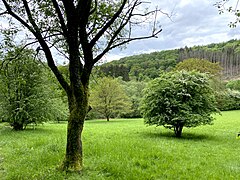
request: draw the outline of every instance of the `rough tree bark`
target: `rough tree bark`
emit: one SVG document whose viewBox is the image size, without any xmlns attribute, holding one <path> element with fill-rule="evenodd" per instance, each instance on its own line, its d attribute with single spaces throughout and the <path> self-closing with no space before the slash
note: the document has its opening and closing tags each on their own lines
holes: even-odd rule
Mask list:
<svg viewBox="0 0 240 180">
<path fill-rule="evenodd" d="M 67 140 L 66 153 L 64 161 L 62 165 L 62 169 L 64 170 L 71 171 L 81 171 L 83 166 L 82 142 L 81 138 L 84 124 L 85 117 L 87 113 L 89 108 L 88 105 L 88 95 L 84 95 L 89 93 L 87 87 L 83 87 L 82 96 L 80 93 L 79 97 L 68 97 L 70 98 L 69 102 L 70 115 L 68 123 L 67 136 Z M 80 101 L 76 101 L 76 99 L 80 99 L 79 98 L 83 99 Z"/>
</svg>

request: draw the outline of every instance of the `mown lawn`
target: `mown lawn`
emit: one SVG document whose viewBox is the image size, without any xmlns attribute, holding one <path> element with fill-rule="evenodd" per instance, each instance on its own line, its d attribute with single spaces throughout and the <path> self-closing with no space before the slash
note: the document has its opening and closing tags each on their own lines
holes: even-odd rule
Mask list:
<svg viewBox="0 0 240 180">
<path fill-rule="evenodd" d="M 58 171 L 57 167 L 61 162 L 64 156 L 65 145 L 66 141 L 66 124 L 53 124 L 49 123 L 38 126 L 36 130 L 29 129 L 22 132 L 15 132 L 1 124 L 0 127 L 0 179 L 26 179 L 30 180 L 35 179 L 54 179 L 58 180 L 65 179 L 84 179 L 88 180 L 109 179 L 122 179 L 126 180 L 131 179 L 141 180 L 152 179 L 234 179 L 240 179 L 240 139 L 236 139 L 236 135 L 240 130 L 240 111 L 231 111 L 227 112 L 223 112 L 222 116 L 218 116 L 213 126 L 204 126 L 191 129 L 183 129 L 183 137 L 180 139 L 174 137 L 172 131 L 159 127 L 147 127 L 143 123 L 143 119 L 131 119 L 111 120 L 109 123 L 104 120 L 86 121 L 85 128 L 83 134 L 84 158 L 84 170 L 82 174 L 68 174 Z"/>
</svg>

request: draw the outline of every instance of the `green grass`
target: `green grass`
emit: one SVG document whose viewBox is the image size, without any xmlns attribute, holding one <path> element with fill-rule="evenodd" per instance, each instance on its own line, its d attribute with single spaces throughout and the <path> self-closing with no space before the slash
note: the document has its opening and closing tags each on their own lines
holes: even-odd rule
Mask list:
<svg viewBox="0 0 240 180">
<path fill-rule="evenodd" d="M 104 120 L 86 121 L 83 134 L 84 160 L 84 170 L 82 174 L 66 174 L 57 170 L 57 166 L 60 165 L 64 155 L 66 139 L 66 124 L 46 124 L 38 126 L 36 130 L 29 129 L 22 132 L 15 132 L 1 124 L 0 127 L 0 179 L 18 179 L 25 180 L 40 179 L 44 180 L 49 179 L 77 179 L 96 180 L 101 179 L 122 179 L 126 180 L 131 179 L 143 180 L 150 179 L 226 179 L 240 179 L 240 139 L 236 139 L 236 135 L 240 130 L 240 111 L 231 111 L 227 112 L 223 112 L 222 116 L 218 116 L 213 126 L 205 126 L 189 129 L 183 129 L 183 136 L 181 139 L 175 138 L 173 132 L 161 127 L 146 127 L 143 123 L 143 119 L 114 120 L 107 122 Z"/>
</svg>

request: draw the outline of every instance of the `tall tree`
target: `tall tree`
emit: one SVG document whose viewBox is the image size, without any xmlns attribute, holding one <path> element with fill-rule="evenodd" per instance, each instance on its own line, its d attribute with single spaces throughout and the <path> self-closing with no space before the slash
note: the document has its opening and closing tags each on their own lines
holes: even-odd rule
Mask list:
<svg viewBox="0 0 240 180">
<path fill-rule="evenodd" d="M 125 92 L 122 86 L 118 81 L 118 79 L 114 79 L 110 77 L 104 77 L 100 79 L 98 79 L 97 83 L 93 86 L 90 97 L 90 103 L 94 111 L 95 108 L 99 113 L 100 113 L 105 116 L 108 122 L 111 117 L 115 117 L 120 113 L 129 113 L 131 108 L 131 103 L 130 99 Z"/>
<path fill-rule="evenodd" d="M 67 113 L 65 106 L 61 99 L 57 95 L 56 84 L 49 84 L 51 79 L 51 72 L 45 67 L 36 59 L 34 59 L 34 54 L 32 50 L 26 49 L 23 52 L 22 50 L 20 56 L 18 53 L 21 49 L 21 47 L 15 47 L 13 51 L 8 52 L 2 61 L 2 67 L 0 73 L 0 97 L 2 109 L 0 113 L 1 118 L 10 123 L 14 130 L 23 130 L 28 124 L 32 123 L 36 124 L 51 120 L 63 118 Z M 19 55 L 13 59 L 11 58 L 17 54 Z"/>
<path fill-rule="evenodd" d="M 156 9 L 152 11 L 139 11 L 140 7 L 145 4 L 143 0 L 119 0 L 117 1 L 105 0 L 29 0 L 14 0 L 1 0 L 1 8 L 6 7 L 0 14 L 10 18 L 11 25 L 17 21 L 33 40 L 27 44 L 38 43 L 39 47 L 37 50 L 42 50 L 44 53 L 49 66 L 68 96 L 68 103 L 70 114 L 68 122 L 67 138 L 66 153 L 64 161 L 62 166 L 63 170 L 82 171 L 82 144 L 81 137 L 85 118 L 88 111 L 89 81 L 90 75 L 93 67 L 106 53 L 112 49 L 130 42 L 130 41 L 150 38 L 155 37 L 162 31 L 156 27 L 157 12 L 160 12 Z M 69 61 L 69 83 L 56 66 L 55 59 L 52 52 L 52 46 Z M 138 26 L 142 23 L 147 24 L 146 21 L 152 21 L 151 25 L 152 29 L 146 36 L 138 37 L 133 37 L 134 27 Z"/>
</svg>

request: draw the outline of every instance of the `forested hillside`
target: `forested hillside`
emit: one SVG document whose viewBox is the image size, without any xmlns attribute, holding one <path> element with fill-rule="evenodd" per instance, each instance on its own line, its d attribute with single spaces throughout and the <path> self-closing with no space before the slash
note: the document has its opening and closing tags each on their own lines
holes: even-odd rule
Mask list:
<svg viewBox="0 0 240 180">
<path fill-rule="evenodd" d="M 189 58 L 195 58 L 206 59 L 212 62 L 219 62 L 223 69 L 222 74 L 224 79 L 230 79 L 238 77 L 240 73 L 240 40 L 229 40 L 231 41 L 215 44 L 211 44 L 203 46 L 199 46 L 187 47 L 182 48 L 173 50 L 168 50 L 146 54 L 137 55 L 133 56 L 125 57 L 117 61 L 113 61 L 102 65 L 98 67 L 99 73 L 103 73 L 104 75 L 108 75 L 113 77 L 117 77 L 121 76 L 125 82 L 131 79 L 142 80 L 148 78 L 152 79 L 158 76 L 161 71 L 168 71 L 175 67 L 175 65 L 179 62 Z"/>
</svg>

